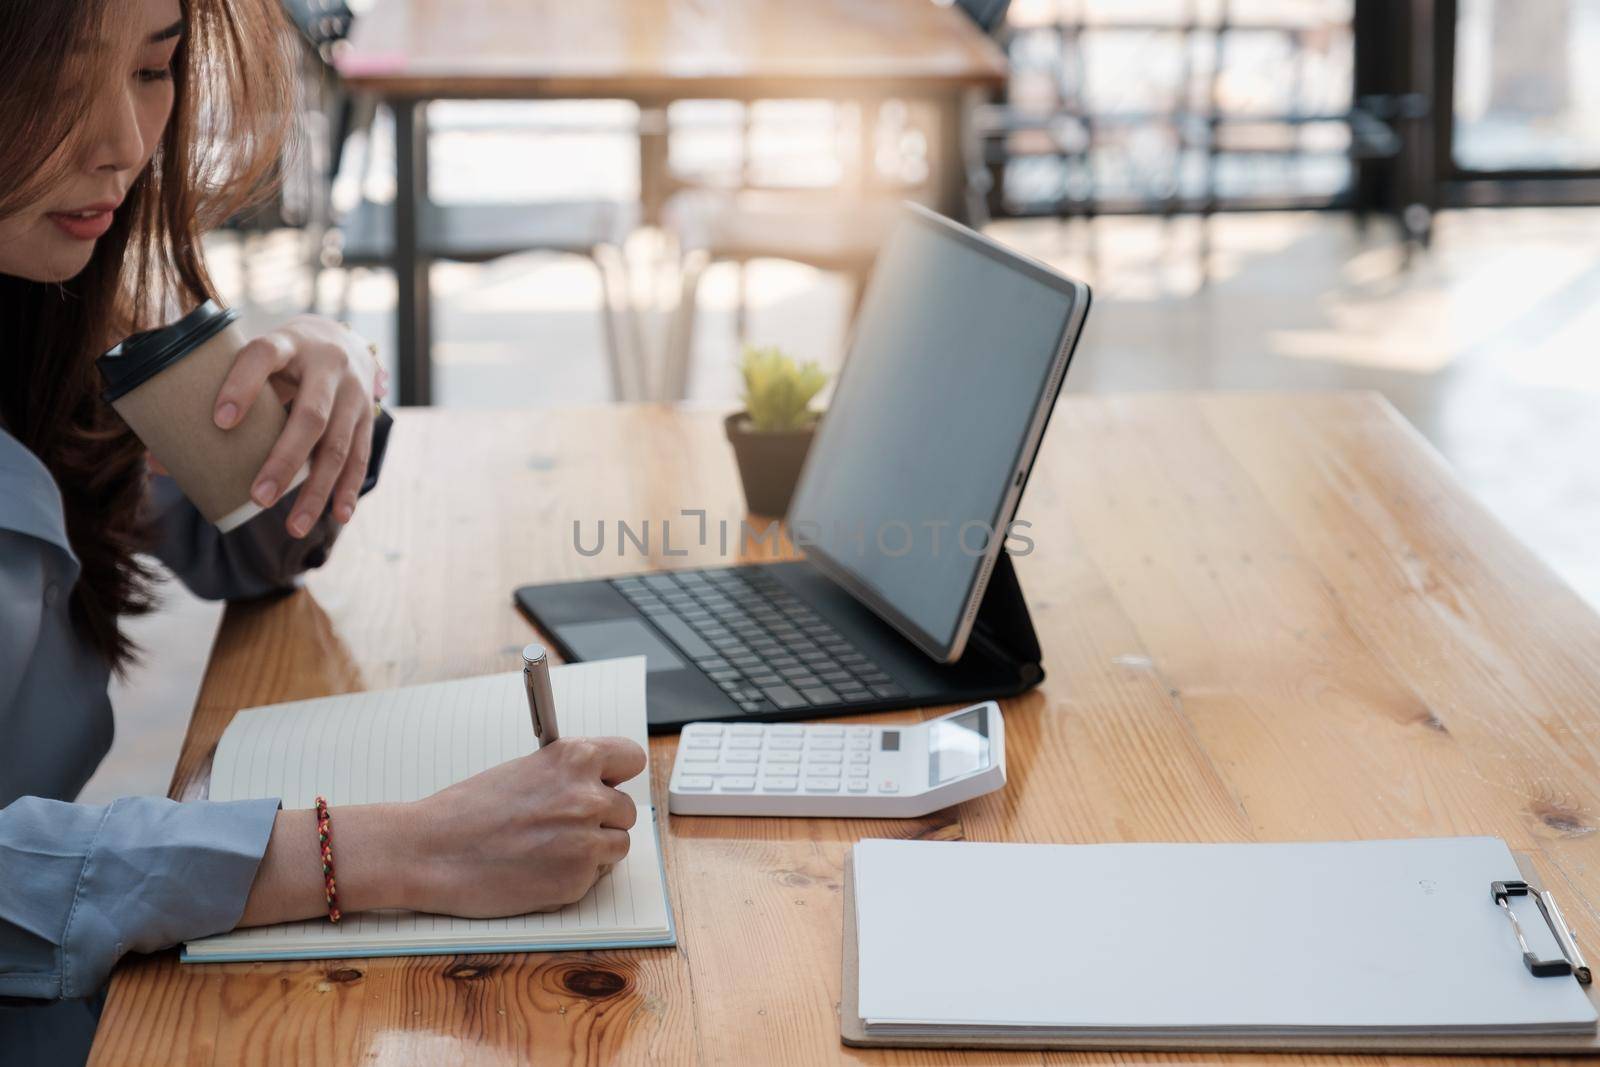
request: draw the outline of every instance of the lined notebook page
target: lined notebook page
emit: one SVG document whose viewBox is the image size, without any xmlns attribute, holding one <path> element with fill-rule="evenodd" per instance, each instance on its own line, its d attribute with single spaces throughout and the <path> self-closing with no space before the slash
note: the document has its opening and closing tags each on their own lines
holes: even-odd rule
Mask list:
<svg viewBox="0 0 1600 1067">
<path fill-rule="evenodd" d="M 310 807 L 319 793 L 333 806 L 336 843 L 338 805 L 419 799 L 485 769 L 536 750 L 521 676 L 521 672 L 295 702 L 241 711 L 226 730 L 215 754 L 210 794 L 213 801 L 277 796 L 288 809 Z M 474 920 L 396 911 L 352 915 L 336 926 L 322 920 L 243 930 L 189 943 L 188 956 L 198 959 L 447 950 L 451 948 L 536 947 L 541 943 L 615 943 L 631 935 L 635 943 L 670 937 L 670 922 L 652 814 L 648 770 L 619 787 L 636 802 L 640 818 L 631 832 L 630 854 L 580 901 L 556 912 L 489 920 Z M 647 748 L 643 657 L 555 666 L 551 680 L 563 736 L 623 735 Z"/>
</svg>

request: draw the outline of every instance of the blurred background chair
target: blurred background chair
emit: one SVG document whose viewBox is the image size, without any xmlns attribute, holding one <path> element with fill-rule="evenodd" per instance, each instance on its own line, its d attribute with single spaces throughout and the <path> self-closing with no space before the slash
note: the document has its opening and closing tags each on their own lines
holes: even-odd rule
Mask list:
<svg viewBox="0 0 1600 1067">
<path fill-rule="evenodd" d="M 310 306 L 319 307 L 321 272 L 334 266 L 346 270 L 336 314 L 346 319 L 353 270 L 393 267 L 397 261 L 393 204 L 369 199 L 367 190 L 373 156 L 372 133 L 378 105 L 373 98 L 348 92 L 333 61 L 354 25 L 355 16 L 342 0 L 281 0 L 307 46 L 306 95 L 311 128 L 312 172 L 318 176 L 306 223 L 310 246 Z M 621 250 L 638 223 L 638 208 L 631 202 L 579 199 L 554 202 L 426 203 L 418 221 L 419 241 L 413 253 L 424 260 L 482 263 L 530 251 L 582 257 L 595 267 L 600 286 L 599 315 L 612 397 L 621 401 L 645 396 L 644 343 L 633 305 L 628 260 Z M 346 159 L 346 148 L 357 131 L 365 134 L 360 160 L 355 166 L 357 202 L 345 212 L 335 209 L 334 187 Z"/>
</svg>

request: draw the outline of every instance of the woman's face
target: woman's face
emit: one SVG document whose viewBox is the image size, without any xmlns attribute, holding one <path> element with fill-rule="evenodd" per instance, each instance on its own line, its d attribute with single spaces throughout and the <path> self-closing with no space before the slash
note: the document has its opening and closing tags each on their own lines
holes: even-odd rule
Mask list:
<svg viewBox="0 0 1600 1067">
<path fill-rule="evenodd" d="M 127 0 L 128 18 L 115 18 L 112 32 L 127 37 L 112 42 L 107 54 L 120 57 L 118 69 L 95 71 L 95 92 L 82 126 L 61 148 L 73 155 L 63 176 L 36 203 L 0 221 L 0 273 L 40 282 L 63 282 L 79 274 L 88 264 L 97 240 L 111 227 L 116 210 L 157 147 L 173 106 L 172 62 L 183 28 L 180 0 Z"/>
</svg>

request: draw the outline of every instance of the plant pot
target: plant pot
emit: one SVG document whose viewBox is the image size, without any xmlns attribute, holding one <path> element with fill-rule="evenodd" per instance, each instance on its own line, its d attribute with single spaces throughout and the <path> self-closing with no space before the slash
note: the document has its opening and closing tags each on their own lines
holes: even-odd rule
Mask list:
<svg viewBox="0 0 1600 1067">
<path fill-rule="evenodd" d="M 742 411 L 728 416 L 725 421 L 726 434 L 733 448 L 748 508 L 751 513 L 778 518 L 785 516 L 814 434 L 815 424 L 802 429 L 785 431 L 758 431 L 752 428 L 746 413 Z"/>
</svg>

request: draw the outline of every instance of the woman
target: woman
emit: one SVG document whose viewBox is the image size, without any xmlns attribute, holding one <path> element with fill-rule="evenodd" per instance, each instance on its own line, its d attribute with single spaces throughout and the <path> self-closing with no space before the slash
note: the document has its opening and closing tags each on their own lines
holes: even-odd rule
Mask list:
<svg viewBox="0 0 1600 1067">
<path fill-rule="evenodd" d="M 0 358 L 0 1045 L 5 1063 L 81 1061 L 93 1030 L 94 1002 L 118 957 L 241 926 L 326 915 L 314 813 L 279 810 L 278 802 L 184 803 L 138 797 L 99 807 L 70 803 L 109 747 L 112 731 L 106 681 L 134 655 L 119 620 L 148 607 L 151 575 L 134 552 L 150 550 L 203 596 L 248 598 L 291 587 L 297 572 L 320 564 L 367 478 L 380 376 L 362 341 L 339 324 L 303 316 L 243 348 L 216 400 L 214 419 L 226 430 L 254 403 L 291 402 L 291 417 L 254 487 L 263 514 L 223 536 L 167 480 L 149 471 L 142 447 L 99 396 L 92 358 L 126 333 L 161 323 L 214 294 L 200 254 L 199 232 L 238 209 L 273 169 L 290 112 L 288 39 L 274 0 L 0 0 Z M 490 770 L 420 802 L 334 809 L 340 903 L 345 911 L 396 906 L 469 916 L 496 916 L 553 908 L 579 898 L 627 850 L 634 805 L 614 786 L 643 770 L 644 754 L 628 740 L 568 741 Z M 281 489 L 309 457 L 312 473 L 295 494 Z"/>
</svg>

